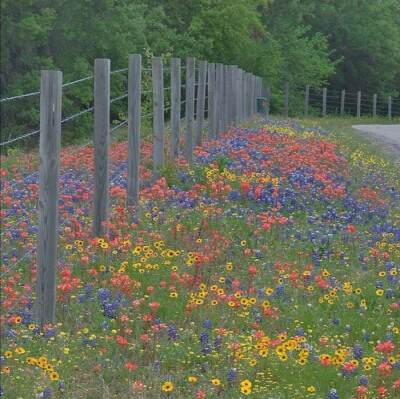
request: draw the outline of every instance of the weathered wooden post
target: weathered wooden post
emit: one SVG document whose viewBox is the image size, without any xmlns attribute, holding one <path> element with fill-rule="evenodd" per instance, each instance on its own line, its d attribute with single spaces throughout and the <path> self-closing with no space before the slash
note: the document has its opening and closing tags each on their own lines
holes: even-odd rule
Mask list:
<svg viewBox="0 0 400 399">
<path fill-rule="evenodd" d="M 142 59 L 140 54 L 134 54 L 129 56 L 128 85 L 128 149 L 127 172 L 128 177 L 127 186 L 127 206 L 137 205 L 139 200 L 139 176 L 140 154 L 140 129 L 141 107 L 141 65 Z"/>
<path fill-rule="evenodd" d="M 392 97 L 390 96 L 388 96 L 388 119 L 391 120 L 392 118 Z"/>
<path fill-rule="evenodd" d="M 57 257 L 58 225 L 60 164 L 61 121 L 62 73 L 58 71 L 41 71 L 40 105 L 40 155 L 39 182 L 37 256 L 36 293 L 36 315 L 41 326 L 48 324 L 55 324 Z"/>
<path fill-rule="evenodd" d="M 267 107 L 266 114 L 267 118 L 269 115 L 270 110 L 271 94 L 271 89 L 268 85 L 266 88 Z"/>
<path fill-rule="evenodd" d="M 231 76 L 231 97 L 230 101 L 231 105 L 231 118 L 230 116 L 231 122 L 232 122 L 236 124 L 237 120 L 237 102 L 238 104 L 237 96 L 238 92 L 237 87 L 237 73 L 238 69 L 237 65 L 232 65 L 230 66 Z"/>
<path fill-rule="evenodd" d="M 322 107 L 322 117 L 325 118 L 326 118 L 326 110 L 327 94 L 327 88 L 323 88 L 323 99 L 322 104 L 323 102 Z"/>
<path fill-rule="evenodd" d="M 238 69 L 237 78 L 237 122 L 241 121 L 243 118 L 243 107 L 242 109 L 243 103 L 243 75 L 243 71 L 242 69 Z"/>
<path fill-rule="evenodd" d="M 289 84 L 287 81 L 285 84 L 285 91 L 284 108 L 284 117 L 287 118 L 288 116 L 289 97 Z"/>
<path fill-rule="evenodd" d="M 340 113 L 340 117 L 343 117 L 344 115 L 345 96 L 345 90 L 342 90 L 341 93 L 341 102 Z"/>
<path fill-rule="evenodd" d="M 212 140 L 216 138 L 218 126 L 218 122 L 219 114 L 217 110 L 217 102 L 219 101 L 219 97 L 220 93 L 216 87 L 216 70 L 215 63 L 209 63 L 208 66 L 207 80 L 208 94 L 208 140 Z"/>
<path fill-rule="evenodd" d="M 202 134 L 204 117 L 205 103 L 205 95 L 207 72 L 207 61 L 199 61 L 199 71 L 198 88 L 196 110 L 196 145 L 201 147 L 202 139 Z"/>
<path fill-rule="evenodd" d="M 376 118 L 376 114 L 377 98 L 377 94 L 373 94 L 373 105 L 372 114 L 373 118 Z"/>
<path fill-rule="evenodd" d="M 159 167 L 163 166 L 164 162 L 164 102 L 163 79 L 163 70 L 162 57 L 152 57 L 152 73 L 153 95 L 153 171 L 154 179 L 157 179 L 159 175 L 158 172 Z"/>
<path fill-rule="evenodd" d="M 184 152 L 186 161 L 191 164 L 193 161 L 193 133 L 194 111 L 194 102 L 195 80 L 195 57 L 187 57 L 186 74 L 186 101 L 185 116 L 186 120 L 185 143 Z"/>
<path fill-rule="evenodd" d="M 110 113 L 110 59 L 96 59 L 94 65 L 94 176 L 95 180 L 93 230 L 94 236 L 101 237 L 108 233 L 109 209 L 109 135 Z"/>
<path fill-rule="evenodd" d="M 179 144 L 180 130 L 181 108 L 181 60 L 178 58 L 171 58 L 171 122 L 170 153 L 170 161 L 173 162 L 179 155 Z"/>
<path fill-rule="evenodd" d="M 306 118 L 308 118 L 309 99 L 309 90 L 310 86 L 308 85 L 306 85 L 305 95 L 305 99 L 304 116 Z"/>
<path fill-rule="evenodd" d="M 251 76 L 251 116 L 253 117 L 256 113 L 256 79 L 254 75 L 252 73 Z"/>
<path fill-rule="evenodd" d="M 227 65 L 223 65 L 224 77 L 224 99 L 223 106 L 224 104 L 223 113 L 223 127 L 222 132 L 225 134 L 227 131 L 227 127 L 230 123 L 228 119 L 229 119 L 229 113 L 228 115 L 229 105 L 229 66 Z"/>
<path fill-rule="evenodd" d="M 361 114 L 361 91 L 358 91 L 357 94 L 357 117 L 359 118 Z"/>
<path fill-rule="evenodd" d="M 216 90 L 216 96 L 215 103 L 216 101 L 215 110 L 215 115 L 216 129 L 214 134 L 213 139 L 218 137 L 219 133 L 223 128 L 223 112 L 222 112 L 224 105 L 224 97 L 223 92 L 224 84 L 223 67 L 223 63 L 216 63 L 216 85 L 215 83 Z M 209 72 L 210 74 L 210 69 Z M 210 107 L 210 102 L 209 105 Z"/>
</svg>

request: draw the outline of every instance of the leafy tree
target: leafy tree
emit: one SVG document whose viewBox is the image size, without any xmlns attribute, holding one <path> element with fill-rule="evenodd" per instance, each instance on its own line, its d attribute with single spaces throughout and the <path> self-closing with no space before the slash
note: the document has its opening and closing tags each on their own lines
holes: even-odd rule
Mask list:
<svg viewBox="0 0 400 399">
<path fill-rule="evenodd" d="M 343 89 L 354 92 L 360 90 L 375 93 L 398 95 L 400 90 L 400 9 L 398 0 L 337 0 L 333 2 L 328 0 L 316 1 L 315 17 L 310 18 L 313 28 L 325 34 L 328 38 L 330 48 L 336 50 L 332 55 L 332 59 L 343 57 L 343 61 L 338 66 L 337 73 L 330 78 L 331 87 L 338 90 Z"/>
</svg>

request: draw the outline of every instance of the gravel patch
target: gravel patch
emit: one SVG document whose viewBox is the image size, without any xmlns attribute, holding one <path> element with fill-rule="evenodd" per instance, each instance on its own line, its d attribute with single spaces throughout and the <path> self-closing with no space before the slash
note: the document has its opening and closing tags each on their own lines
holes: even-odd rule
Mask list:
<svg viewBox="0 0 400 399">
<path fill-rule="evenodd" d="M 386 151 L 393 154 L 400 162 L 400 124 L 390 125 L 380 125 L 353 125 L 352 127 L 367 134 L 368 137 L 378 145 L 382 145 Z"/>
</svg>

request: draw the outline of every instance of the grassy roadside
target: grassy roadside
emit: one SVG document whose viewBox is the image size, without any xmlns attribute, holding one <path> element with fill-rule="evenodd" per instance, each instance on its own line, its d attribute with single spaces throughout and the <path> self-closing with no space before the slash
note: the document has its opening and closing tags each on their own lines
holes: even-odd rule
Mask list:
<svg viewBox="0 0 400 399">
<path fill-rule="evenodd" d="M 335 133 L 335 135 L 345 148 L 347 153 L 354 152 L 361 149 L 366 155 L 379 157 L 388 162 L 395 163 L 399 163 L 398 153 L 386 143 L 367 134 L 352 128 L 352 125 L 359 124 L 393 124 L 400 123 L 399 119 L 390 121 L 386 118 L 379 118 L 363 117 L 359 118 L 349 117 L 344 118 L 334 117 L 329 117 L 325 119 L 321 118 L 303 119 L 294 119 L 299 123 L 307 127 L 318 127 L 324 130 Z"/>
</svg>

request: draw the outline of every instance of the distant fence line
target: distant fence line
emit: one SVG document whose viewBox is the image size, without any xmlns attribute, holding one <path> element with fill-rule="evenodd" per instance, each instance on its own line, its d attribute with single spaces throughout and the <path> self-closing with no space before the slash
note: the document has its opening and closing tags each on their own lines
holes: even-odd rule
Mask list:
<svg viewBox="0 0 400 399">
<path fill-rule="evenodd" d="M 207 139 L 216 139 L 220 132 L 226 132 L 227 126 L 245 119 L 251 118 L 256 112 L 256 99 L 267 91 L 262 79 L 233 65 L 214 64 L 201 61 L 196 69 L 194 56 L 187 58 L 185 67 L 181 67 L 181 59 L 172 58 L 170 68 L 163 68 L 162 57 L 155 57 L 151 60 L 153 112 L 147 115 L 141 115 L 142 88 L 141 82 L 143 69 L 141 55 L 135 54 L 129 57 L 128 78 L 128 93 L 118 98 L 128 98 L 128 119 L 121 124 L 128 124 L 128 147 L 127 206 L 137 205 L 139 198 L 139 176 L 141 125 L 141 119 L 145 116 L 153 116 L 153 174 L 156 179 L 159 169 L 164 163 L 165 124 L 164 93 L 170 91 L 170 161 L 174 160 L 179 154 L 179 143 L 181 120 L 181 106 L 185 103 L 185 141 L 183 155 L 189 164 L 193 162 L 194 145 L 202 145 L 205 109 L 206 98 L 208 102 L 208 112 Z M 41 71 L 40 107 L 40 153 L 38 218 L 37 257 L 36 314 L 41 325 L 55 322 L 56 277 L 60 170 L 60 159 L 62 92 L 62 73 L 58 71 Z M 93 236 L 100 237 L 107 234 L 109 213 L 109 148 L 110 126 L 109 122 L 110 104 L 110 59 L 96 59 L 94 63 L 94 107 L 80 113 L 94 111 L 94 176 L 95 180 L 94 199 Z M 164 87 L 164 71 L 170 71 L 170 87 Z M 186 72 L 186 80 L 183 86 L 181 80 L 181 72 L 183 68 Z M 181 89 L 185 88 L 185 100 L 181 101 Z"/>
<path fill-rule="evenodd" d="M 304 91 L 297 89 L 293 95 L 290 90 L 288 81 L 284 87 L 284 98 L 283 113 L 285 117 L 303 115 L 305 118 L 309 117 L 311 107 L 314 114 L 316 113 L 324 118 L 329 114 L 334 114 L 343 117 L 346 115 L 353 115 L 357 117 L 368 115 L 374 118 L 378 116 L 386 116 L 390 120 L 394 117 L 400 117 L 400 98 L 392 98 L 392 95 L 385 98 L 376 94 L 363 93 L 359 91 L 356 93 L 346 92 L 346 90 L 341 90 L 341 92 L 331 91 L 324 87 L 321 91 L 314 91 L 306 84 Z M 301 103 L 305 104 L 303 110 L 299 109 Z"/>
</svg>

